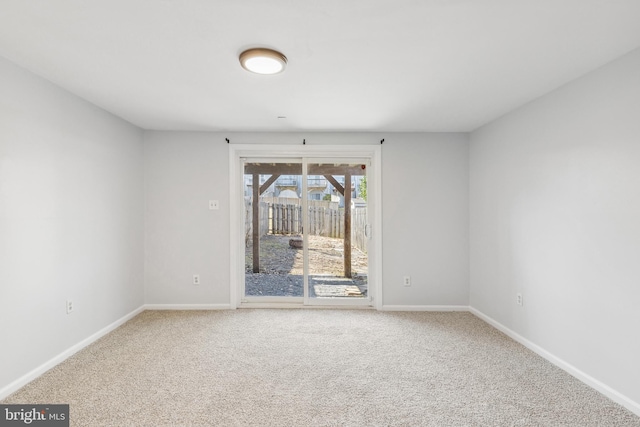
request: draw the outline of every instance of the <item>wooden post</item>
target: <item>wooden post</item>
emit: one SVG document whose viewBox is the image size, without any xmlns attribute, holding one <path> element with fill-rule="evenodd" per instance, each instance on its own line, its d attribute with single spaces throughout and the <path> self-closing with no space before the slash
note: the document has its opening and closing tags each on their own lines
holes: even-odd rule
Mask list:
<svg viewBox="0 0 640 427">
<path fill-rule="evenodd" d="M 344 251 L 344 273 L 345 277 L 350 278 L 352 277 L 351 266 L 351 194 L 351 176 L 350 172 L 345 174 L 344 197 L 344 202 L 345 206 L 344 213 L 344 243 L 343 247 Z"/>
<path fill-rule="evenodd" d="M 253 233 L 253 273 L 259 273 L 259 247 L 260 249 L 259 241 L 260 237 L 259 228 L 259 196 L 260 190 L 259 173 L 253 173 L 253 185 L 252 210 L 253 216 L 252 221 Z"/>
</svg>

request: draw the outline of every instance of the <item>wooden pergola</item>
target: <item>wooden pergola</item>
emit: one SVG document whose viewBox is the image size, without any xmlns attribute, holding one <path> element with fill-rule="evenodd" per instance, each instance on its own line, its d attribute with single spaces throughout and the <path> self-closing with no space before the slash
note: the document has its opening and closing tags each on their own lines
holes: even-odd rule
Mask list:
<svg viewBox="0 0 640 427">
<path fill-rule="evenodd" d="M 366 174 L 366 165 L 358 164 L 311 164 L 307 164 L 307 175 L 322 175 L 344 197 L 345 217 L 344 223 L 345 227 L 344 234 L 344 276 L 352 278 L 351 263 L 351 195 L 352 191 L 351 180 L 352 176 L 361 176 Z M 252 207 L 253 216 L 252 220 L 253 258 L 253 273 L 259 273 L 259 197 L 282 175 L 302 175 L 302 163 L 246 163 L 243 173 L 252 175 L 253 190 Z M 345 182 L 344 187 L 336 180 L 334 176 L 345 176 Z M 272 175 L 260 186 L 259 175 Z"/>
</svg>

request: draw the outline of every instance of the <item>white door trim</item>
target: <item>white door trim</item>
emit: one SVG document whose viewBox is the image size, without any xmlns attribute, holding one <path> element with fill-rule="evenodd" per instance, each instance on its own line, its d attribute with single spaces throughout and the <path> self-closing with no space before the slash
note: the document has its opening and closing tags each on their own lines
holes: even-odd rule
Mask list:
<svg viewBox="0 0 640 427">
<path fill-rule="evenodd" d="M 367 191 L 373 208 L 369 210 L 372 237 L 369 256 L 370 263 L 369 284 L 372 291 L 372 306 L 379 310 L 382 308 L 382 242 L 381 217 L 382 213 L 381 204 L 381 145 L 305 145 L 301 146 L 283 145 L 241 144 L 231 144 L 229 152 L 230 194 L 230 306 L 239 308 L 241 301 L 240 288 L 239 284 L 244 271 L 244 246 L 241 238 L 244 234 L 244 225 L 242 221 L 243 209 L 243 179 L 242 158 L 247 157 L 271 158 L 278 159 L 294 157 L 299 158 L 331 157 L 348 158 L 371 158 L 371 170 L 368 179 Z"/>
</svg>

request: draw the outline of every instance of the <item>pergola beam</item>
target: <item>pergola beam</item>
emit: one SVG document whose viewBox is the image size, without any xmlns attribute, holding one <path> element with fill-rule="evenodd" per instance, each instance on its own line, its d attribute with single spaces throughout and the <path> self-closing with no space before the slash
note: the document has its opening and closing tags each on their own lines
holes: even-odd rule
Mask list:
<svg viewBox="0 0 640 427">
<path fill-rule="evenodd" d="M 298 163 L 246 163 L 244 170 L 245 174 L 252 174 L 257 173 L 261 175 L 271 175 L 275 174 L 284 175 L 302 175 L 302 164 Z M 346 165 L 322 164 L 308 164 L 308 175 L 326 175 L 343 176 L 348 173 L 352 176 L 358 176 L 365 175 L 366 171 L 361 164 Z"/>
<path fill-rule="evenodd" d="M 329 175 L 323 175 L 336 189 L 340 194 L 344 196 L 345 192 L 345 190 L 342 186 L 333 176 Z"/>
<path fill-rule="evenodd" d="M 280 177 L 280 174 L 273 174 L 266 182 L 261 186 L 260 187 L 260 196 Z"/>
<path fill-rule="evenodd" d="M 285 163 L 277 163 L 273 164 L 269 163 L 245 163 L 244 173 L 248 174 L 271 175 L 275 174 L 282 175 L 302 175 L 302 164 L 298 163 L 293 163 L 289 164 Z"/>
<path fill-rule="evenodd" d="M 320 164 L 308 164 L 308 175 L 323 175 L 344 176 L 348 174 L 352 176 L 356 176 L 365 175 L 366 171 L 361 164 L 348 165 Z"/>
</svg>

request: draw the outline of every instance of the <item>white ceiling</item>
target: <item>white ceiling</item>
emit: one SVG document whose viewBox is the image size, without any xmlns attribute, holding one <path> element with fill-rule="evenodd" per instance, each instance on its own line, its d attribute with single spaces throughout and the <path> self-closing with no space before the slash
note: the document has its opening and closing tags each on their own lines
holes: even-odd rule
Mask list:
<svg viewBox="0 0 640 427">
<path fill-rule="evenodd" d="M 640 46 L 640 0 L 140 0 L 0 0 L 0 55 L 144 129 L 169 130 L 290 131 L 470 131 Z M 242 70 L 237 57 L 243 49 L 256 46 L 275 48 L 290 58 L 286 72 L 275 76 L 259 76 Z"/>
</svg>

